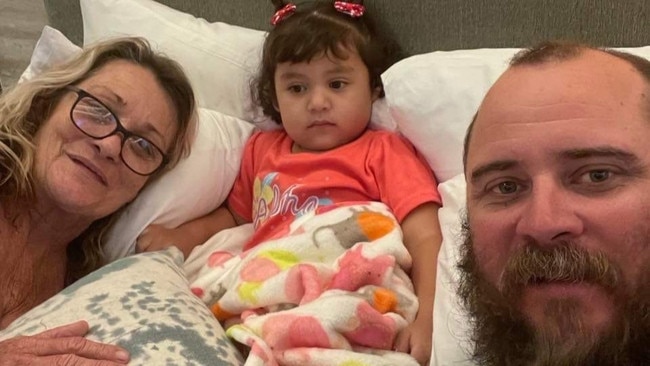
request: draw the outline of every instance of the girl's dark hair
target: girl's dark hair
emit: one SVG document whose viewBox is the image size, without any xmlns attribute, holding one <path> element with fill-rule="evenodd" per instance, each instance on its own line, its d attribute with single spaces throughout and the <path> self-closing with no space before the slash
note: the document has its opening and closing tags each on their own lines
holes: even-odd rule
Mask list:
<svg viewBox="0 0 650 366">
<path fill-rule="evenodd" d="M 264 113 L 278 123 L 282 123 L 280 114 L 274 107 L 277 103 L 274 78 L 277 65 L 284 62 L 298 63 L 308 61 L 325 53 L 341 59 L 345 58 L 349 49 L 355 49 L 368 69 L 370 80 L 370 88 L 381 88 L 380 96 L 383 96 L 383 87 L 380 75 L 402 57 L 402 52 L 397 43 L 381 32 L 366 11 L 362 16 L 356 18 L 336 10 L 333 1 L 311 1 L 296 4 L 296 11 L 284 18 L 269 32 L 264 43 L 261 69 L 252 86 L 254 98 L 263 109 Z M 271 0 L 277 11 L 287 4 L 282 0 Z M 362 1 L 347 1 L 361 4 Z"/>
</svg>

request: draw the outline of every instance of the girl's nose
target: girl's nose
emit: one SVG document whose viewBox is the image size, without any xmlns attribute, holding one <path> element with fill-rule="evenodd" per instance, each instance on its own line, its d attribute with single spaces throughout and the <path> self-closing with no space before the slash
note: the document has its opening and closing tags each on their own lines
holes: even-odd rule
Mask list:
<svg viewBox="0 0 650 366">
<path fill-rule="evenodd" d="M 330 99 L 327 92 L 321 88 L 314 88 L 310 94 L 309 98 L 308 107 L 309 111 L 321 111 L 329 109 L 331 105 Z"/>
</svg>

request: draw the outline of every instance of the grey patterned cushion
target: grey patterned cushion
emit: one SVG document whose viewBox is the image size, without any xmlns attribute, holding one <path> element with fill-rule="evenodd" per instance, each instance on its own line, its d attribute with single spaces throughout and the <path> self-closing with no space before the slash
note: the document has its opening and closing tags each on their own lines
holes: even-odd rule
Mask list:
<svg viewBox="0 0 650 366">
<path fill-rule="evenodd" d="M 190 292 L 187 281 L 180 267 L 183 261 L 181 253 L 174 247 L 165 251 L 135 255 L 114 262 L 86 276 L 44 303 L 22 316 L 0 333 L 0 340 L 20 335 L 34 334 L 61 325 L 84 319 L 90 324 L 90 330 L 87 338 L 105 343 L 117 344 L 131 352 L 131 365 L 243 365 L 241 357 L 226 336 L 220 325 L 203 303 Z"/>
</svg>

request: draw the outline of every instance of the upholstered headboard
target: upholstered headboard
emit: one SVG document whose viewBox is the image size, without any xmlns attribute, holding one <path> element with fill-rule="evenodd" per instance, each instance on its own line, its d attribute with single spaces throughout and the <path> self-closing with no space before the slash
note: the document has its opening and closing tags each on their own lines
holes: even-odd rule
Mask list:
<svg viewBox="0 0 650 366">
<path fill-rule="evenodd" d="M 379 22 L 387 27 L 402 45 L 407 53 L 414 54 L 437 50 L 506 47 L 521 47 L 546 39 L 567 39 L 585 41 L 595 45 L 618 46 L 640 46 L 650 44 L 650 2 L 646 0 L 627 0 L 623 1 L 603 0 L 366 0 L 366 5 L 377 17 Z M 159 0 L 164 4 L 205 19 L 211 22 L 219 21 L 265 31 L 269 25 L 269 15 L 273 12 L 269 0 Z M 60 30 L 77 44 L 81 44 L 83 37 L 79 0 L 44 0 L 50 26 Z"/>
</svg>

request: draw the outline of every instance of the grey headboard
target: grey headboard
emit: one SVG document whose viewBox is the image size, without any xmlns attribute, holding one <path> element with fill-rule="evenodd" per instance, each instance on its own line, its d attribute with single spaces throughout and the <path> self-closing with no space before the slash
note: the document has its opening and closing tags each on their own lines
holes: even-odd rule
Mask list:
<svg viewBox="0 0 650 366">
<path fill-rule="evenodd" d="M 646 0 L 366 0 L 365 4 L 398 40 L 409 55 L 437 50 L 503 47 L 522 47 L 547 39 L 571 39 L 604 46 L 642 46 L 650 44 L 650 1 Z M 270 1 L 262 0 L 158 0 L 160 2 L 182 11 L 204 18 L 211 22 L 219 21 L 256 29 L 267 30 L 272 9 Z M 78 45 L 82 43 L 82 23 L 78 0 L 44 0 L 50 25 L 60 30 Z"/>
</svg>

